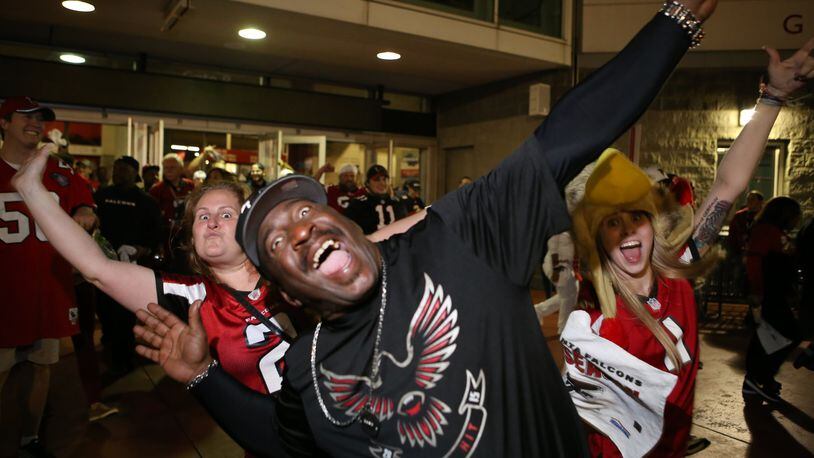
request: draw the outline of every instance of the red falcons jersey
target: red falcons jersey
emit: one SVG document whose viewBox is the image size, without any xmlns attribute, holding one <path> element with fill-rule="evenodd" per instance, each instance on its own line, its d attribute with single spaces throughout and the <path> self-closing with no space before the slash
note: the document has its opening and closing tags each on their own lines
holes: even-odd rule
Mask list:
<svg viewBox="0 0 814 458">
<path fill-rule="evenodd" d="M 332 185 L 327 187 L 326 191 L 328 204 L 330 206 L 342 214 L 344 214 L 350 202 L 354 198 L 365 194 L 364 189 L 358 188 L 354 191 L 348 192 L 344 191 L 337 185 Z"/>
<path fill-rule="evenodd" d="M 667 398 L 664 416 L 664 429 L 660 440 L 648 455 L 663 457 L 684 456 L 691 425 L 695 383 L 698 366 L 697 322 L 696 305 L 692 288 L 687 280 L 659 279 L 655 298 L 648 298 L 647 306 L 651 313 L 674 338 L 682 360 L 682 366 L 677 374 L 678 380 L 673 390 Z M 630 312 L 621 297 L 617 296 L 617 316 L 613 319 L 603 318 L 599 332 L 602 337 L 612 341 L 631 354 L 654 367 L 666 371 L 673 369 L 665 350 L 648 328 Z M 588 434 L 592 456 L 615 457 L 622 456 L 611 440 L 600 432 L 592 431 Z M 590 304 L 598 304 L 592 293 L 592 286 L 586 282 L 582 286 L 580 304 L 590 315 L 593 324 L 602 316 L 599 309 Z"/>
<path fill-rule="evenodd" d="M 188 309 L 195 300 L 203 300 L 200 312 L 202 321 L 213 356 L 218 359 L 224 370 L 248 387 L 261 393 L 274 393 L 280 389 L 284 367 L 283 357 L 289 346 L 288 337 L 279 335 L 257 319 L 223 286 L 203 276 L 187 276 L 156 272 L 156 285 L 159 304 L 186 321 L 188 316 Z M 288 331 L 286 321 L 279 316 L 273 304 L 267 304 L 269 288 L 263 284 L 245 297 L 249 304 L 282 329 Z"/>
<path fill-rule="evenodd" d="M 22 198 L 11 185 L 10 180 L 17 171 L 5 161 L 0 159 L 0 278 L 3 295 L 0 306 L 0 347 L 26 345 L 43 338 L 59 338 L 73 335 L 78 332 L 77 321 L 78 315 L 74 293 L 72 267 L 56 252 L 35 222 Z M 89 189 L 74 173 L 70 166 L 59 160 L 49 158 L 43 177 L 43 183 L 52 196 L 67 213 L 71 214 L 81 206 L 93 207 L 94 203 Z"/>
</svg>

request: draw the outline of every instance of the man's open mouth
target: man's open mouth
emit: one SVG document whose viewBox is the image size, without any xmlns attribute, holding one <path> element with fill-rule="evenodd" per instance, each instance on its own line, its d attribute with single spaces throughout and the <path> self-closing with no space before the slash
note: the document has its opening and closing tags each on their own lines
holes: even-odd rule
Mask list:
<svg viewBox="0 0 814 458">
<path fill-rule="evenodd" d="M 326 239 L 314 253 L 312 259 L 312 265 L 313 269 L 317 270 L 323 274 L 330 275 L 340 271 L 346 267 L 350 261 L 350 255 L 347 250 L 343 249 L 342 245 L 337 241 L 333 239 Z"/>
</svg>

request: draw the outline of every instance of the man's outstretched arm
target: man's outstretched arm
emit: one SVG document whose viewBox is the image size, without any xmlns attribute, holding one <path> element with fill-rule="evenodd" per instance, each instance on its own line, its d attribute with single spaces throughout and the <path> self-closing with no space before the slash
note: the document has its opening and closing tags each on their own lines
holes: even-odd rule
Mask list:
<svg viewBox="0 0 814 458">
<path fill-rule="evenodd" d="M 534 132 L 541 145 L 552 172 L 560 187 L 564 186 L 570 181 L 640 117 L 653 100 L 691 44 L 688 33 L 679 26 L 676 20 L 658 13 L 631 41 L 619 54 L 564 95 L 553 108 L 551 114 Z M 717 4 L 717 0 L 683 0 L 679 2 L 688 8 L 702 22 L 711 15 Z"/>
</svg>

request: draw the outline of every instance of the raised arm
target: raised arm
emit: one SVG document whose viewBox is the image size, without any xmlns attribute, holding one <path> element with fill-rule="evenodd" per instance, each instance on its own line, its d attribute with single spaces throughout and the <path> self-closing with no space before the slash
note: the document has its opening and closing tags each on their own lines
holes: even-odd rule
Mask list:
<svg viewBox="0 0 814 458">
<path fill-rule="evenodd" d="M 51 147 L 46 146 L 24 164 L 12 179 L 12 184 L 17 190 L 25 202 L 38 225 L 53 247 L 89 281 L 128 309 L 134 311 L 145 307 L 147 303 L 157 301 L 154 275 L 152 270 L 133 264 L 109 260 L 89 235 L 67 214 L 61 208 L 42 183 L 42 177 Z"/>
<path fill-rule="evenodd" d="M 741 131 L 720 164 L 717 175 L 710 192 L 696 212 L 693 237 L 697 247 L 702 251 L 714 243 L 733 202 L 745 191 L 752 176 L 763 155 L 769 135 L 784 102 L 791 94 L 803 87 L 807 78 L 814 78 L 814 59 L 810 54 L 814 47 L 813 37 L 804 46 L 788 59 L 781 61 L 778 52 L 771 48 L 765 48 L 769 56 L 768 73 L 768 81 L 762 88 L 762 94 L 756 105 L 753 117 Z"/>
<path fill-rule="evenodd" d="M 535 133 L 554 176 L 561 189 L 639 118 L 648 107 L 691 44 L 689 36 L 675 20 L 659 12 L 632 40 L 620 53 L 561 98 L 552 110 L 551 114 L 538 128 Z M 687 7 L 702 22 L 711 15 L 717 4 L 717 0 L 683 0 L 679 2 Z"/>
</svg>

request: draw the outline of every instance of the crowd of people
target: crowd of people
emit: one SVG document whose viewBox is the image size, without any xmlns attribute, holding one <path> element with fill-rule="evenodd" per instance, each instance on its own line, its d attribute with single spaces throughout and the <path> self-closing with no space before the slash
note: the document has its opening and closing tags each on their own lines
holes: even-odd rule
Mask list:
<svg viewBox="0 0 814 458">
<path fill-rule="evenodd" d="M 123 155 L 113 163 L 110 185 L 88 161 L 71 161 L 62 137 L 53 134 L 43 147 L 44 122 L 55 119 L 55 112 L 27 97 L 8 97 L 0 107 L 0 190 L 3 200 L 1 229 L 2 278 L 9 283 L 0 326 L 0 390 L 10 377 L 26 377 L 24 421 L 0 440 L 0 456 L 15 455 L 18 447 L 35 456 L 50 456 L 37 438 L 52 366 L 59 357 L 59 339 L 72 336 L 92 419 L 117 412 L 102 402 L 94 342 L 95 314 L 99 317 L 112 374 L 132 371 L 136 353 L 160 364 L 171 377 L 185 384 L 226 432 L 251 454 L 262 456 L 364 455 L 385 456 L 682 456 L 692 450 L 690 432 L 699 359 L 698 316 L 691 280 L 705 274 L 719 261 L 718 234 L 757 167 L 782 105 L 814 75 L 814 39 L 785 61 L 772 48 L 753 117 L 730 147 L 706 196 L 696 196 L 689 180 L 640 167 L 609 145 L 645 111 L 686 51 L 701 38 L 700 26 L 715 10 L 717 0 L 670 1 L 616 57 L 564 95 L 529 138 L 484 178 L 462 178 L 459 188 L 425 207 L 418 179 L 407 179 L 394 191 L 388 169 L 376 163 L 368 168 L 361 184 L 357 165 L 344 164 L 337 171 L 338 182 L 326 187 L 316 180 L 333 165 L 322 167 L 316 178 L 292 173 L 270 181 L 263 164 L 255 164 L 241 180 L 211 148 L 189 162 L 175 153 L 164 156 L 160 169 Z M 742 394 L 747 401 L 780 402 L 781 385 L 775 378 L 782 363 L 811 333 L 814 325 L 802 326 L 791 294 L 800 283 L 802 302 L 812 299 L 814 222 L 799 232 L 797 250 L 792 237 L 803 215 L 799 203 L 788 197 L 765 198 L 752 191 L 730 223 L 729 259 L 741 260 L 755 315 L 755 332 L 748 348 Z M 564 363 L 559 372 L 537 322 L 556 310 Z M 541 261 L 557 295 L 533 307 L 528 286 Z M 809 345 L 793 363 L 814 370 L 814 351 Z"/>
</svg>

